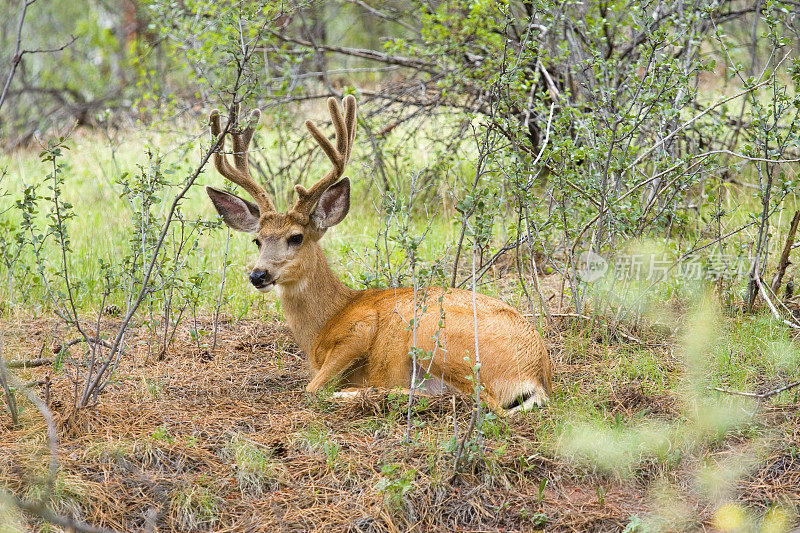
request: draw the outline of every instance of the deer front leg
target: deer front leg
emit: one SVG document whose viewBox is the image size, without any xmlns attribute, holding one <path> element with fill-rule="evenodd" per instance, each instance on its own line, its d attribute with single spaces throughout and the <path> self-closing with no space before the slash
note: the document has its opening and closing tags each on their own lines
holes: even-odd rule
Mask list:
<svg viewBox="0 0 800 533">
<path fill-rule="evenodd" d="M 505 416 L 506 412 L 500 403 L 489 393 L 484 390 L 481 394 L 481 399 L 486 403 L 489 408 L 497 414 L 501 416 Z"/>
<path fill-rule="evenodd" d="M 324 387 L 326 383 L 349 368 L 360 359 L 362 355 L 356 351 L 351 349 L 347 349 L 347 346 L 336 346 L 328 351 L 324 358 L 324 361 L 319 371 L 306 387 L 306 391 L 310 393 L 315 392 Z"/>
</svg>

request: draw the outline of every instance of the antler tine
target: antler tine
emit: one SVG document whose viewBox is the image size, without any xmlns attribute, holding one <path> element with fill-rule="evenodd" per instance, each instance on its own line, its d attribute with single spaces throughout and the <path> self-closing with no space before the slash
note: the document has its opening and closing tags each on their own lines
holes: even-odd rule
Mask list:
<svg viewBox="0 0 800 533">
<path fill-rule="evenodd" d="M 328 99 L 327 104 L 336 135 L 336 148 L 331 142 L 310 119 L 305 122 L 306 127 L 332 163 L 333 167 L 322 179 L 317 181 L 309 190 L 299 184 L 294 187 L 298 195 L 298 199 L 290 213 L 295 215 L 301 224 L 307 224 L 312 210 L 316 205 L 323 193 L 343 175 L 350 156 L 355 137 L 356 111 L 356 100 L 351 94 L 344 98 L 343 104 L 345 112 L 343 116 L 336 99 L 332 97 Z"/>
<path fill-rule="evenodd" d="M 234 166 L 231 166 L 223 152 L 226 140 L 221 141 L 219 150 L 214 153 L 214 163 L 216 168 L 221 175 L 244 189 L 255 201 L 262 215 L 269 212 L 275 212 L 275 208 L 265 189 L 250 177 L 247 156 L 247 151 L 256 127 L 260 118 L 260 110 L 254 110 L 249 118 L 247 126 L 239 132 L 230 131 L 229 134 L 232 140 Z M 219 110 L 213 110 L 210 115 L 211 134 L 217 139 L 222 131 Z M 234 127 L 238 126 L 237 122 L 239 114 L 239 105 L 237 104 L 233 112 Z"/>
<path fill-rule="evenodd" d="M 354 142 L 356 130 L 355 126 L 356 118 L 356 103 L 355 99 L 352 95 L 348 95 L 343 101 L 345 109 L 345 122 L 350 125 L 348 128 L 348 136 L 345 161 L 350 161 L 349 160 Z"/>
</svg>

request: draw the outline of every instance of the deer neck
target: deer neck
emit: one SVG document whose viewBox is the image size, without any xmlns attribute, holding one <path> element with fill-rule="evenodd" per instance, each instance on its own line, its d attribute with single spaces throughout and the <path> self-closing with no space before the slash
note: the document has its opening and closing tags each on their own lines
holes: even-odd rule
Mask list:
<svg viewBox="0 0 800 533">
<path fill-rule="evenodd" d="M 282 301 L 285 319 L 296 341 L 307 357 L 311 356 L 317 336 L 328 321 L 348 304 L 359 292 L 344 285 L 333 272 L 321 247 L 316 243 L 312 243 L 303 262 L 304 275 L 300 276 L 300 281 L 278 285 L 277 292 Z"/>
</svg>

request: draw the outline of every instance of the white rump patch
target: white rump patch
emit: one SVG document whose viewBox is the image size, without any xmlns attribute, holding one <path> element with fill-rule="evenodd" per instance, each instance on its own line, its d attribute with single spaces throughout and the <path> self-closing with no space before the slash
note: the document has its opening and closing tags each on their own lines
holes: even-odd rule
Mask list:
<svg viewBox="0 0 800 533">
<path fill-rule="evenodd" d="M 521 404 L 514 407 L 508 410 L 508 414 L 513 414 L 532 410 L 534 406 L 543 407 L 547 404 L 547 396 L 539 385 L 537 385 L 529 392 L 530 396 Z"/>
<path fill-rule="evenodd" d="M 336 391 L 332 393 L 332 398 L 349 400 L 358 397 L 361 391 L 357 390 L 348 390 L 344 391 Z"/>
</svg>

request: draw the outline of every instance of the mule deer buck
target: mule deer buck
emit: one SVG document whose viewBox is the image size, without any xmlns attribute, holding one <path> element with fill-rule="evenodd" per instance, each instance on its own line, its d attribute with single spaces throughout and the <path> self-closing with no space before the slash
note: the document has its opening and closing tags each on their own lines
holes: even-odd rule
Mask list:
<svg viewBox="0 0 800 533">
<path fill-rule="evenodd" d="M 256 203 L 208 186 L 206 190 L 219 214 L 232 229 L 253 234 L 259 253 L 249 277 L 256 289 L 265 293 L 274 287 L 282 303 L 287 324 L 308 360 L 312 378 L 305 390 L 315 392 L 340 375 L 340 385 L 349 387 L 339 395 L 353 394 L 359 387 L 402 388 L 412 387 L 436 395 L 450 387 L 469 394 L 474 391 L 474 367 L 479 356 L 483 400 L 495 411 L 526 409 L 546 402 L 551 386 L 550 358 L 539 334 L 515 309 L 496 299 L 477 294 L 465 290 L 432 288 L 416 291 L 405 288 L 354 290 L 343 284 L 332 272 L 319 242 L 326 230 L 342 221 L 350 209 L 350 178 L 342 177 L 351 154 L 356 131 L 356 100 L 350 95 L 344 99 L 344 116 L 334 97 L 327 101 L 336 136 L 335 145 L 309 120 L 306 127 L 332 163 L 332 169 L 309 189 L 296 184 L 297 201 L 288 212 L 279 214 L 265 189 L 249 176 L 247 150 L 260 114 L 255 110 L 246 128 L 232 132 L 233 166 L 221 150 L 214 154 L 214 163 L 219 173 L 248 192 Z M 218 140 L 221 130 L 219 112 L 213 111 L 210 117 L 212 135 Z M 411 352 L 428 354 L 417 358 L 417 368 L 413 367 Z M 411 328 L 416 306 L 417 319 Z M 412 376 L 421 376 L 413 385 Z"/>
</svg>

